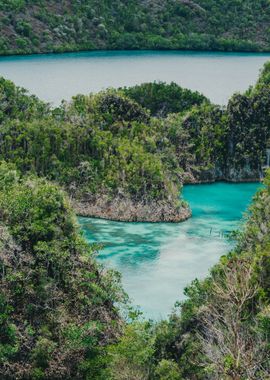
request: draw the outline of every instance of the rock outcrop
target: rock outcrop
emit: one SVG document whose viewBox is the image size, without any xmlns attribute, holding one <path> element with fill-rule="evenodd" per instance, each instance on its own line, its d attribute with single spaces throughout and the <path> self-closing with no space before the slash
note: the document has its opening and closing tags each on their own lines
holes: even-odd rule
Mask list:
<svg viewBox="0 0 270 380">
<path fill-rule="evenodd" d="M 191 209 L 185 204 L 181 203 L 178 205 L 173 205 L 166 201 L 150 202 L 146 203 L 142 202 L 135 202 L 129 199 L 118 197 L 111 200 L 106 196 L 100 196 L 99 198 L 80 201 L 73 201 L 73 206 L 78 216 L 102 218 L 110 220 L 130 222 L 171 222 L 175 223 L 187 220 L 191 215 Z"/>
</svg>

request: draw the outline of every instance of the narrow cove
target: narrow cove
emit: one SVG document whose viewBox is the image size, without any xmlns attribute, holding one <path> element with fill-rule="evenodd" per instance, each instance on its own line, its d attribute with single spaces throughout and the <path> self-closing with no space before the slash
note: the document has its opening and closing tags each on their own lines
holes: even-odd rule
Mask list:
<svg viewBox="0 0 270 380">
<path fill-rule="evenodd" d="M 257 183 L 244 183 L 234 184 L 221 182 L 221 183 L 198 185 L 189 185 L 184 187 L 183 196 L 189 203 L 192 209 L 192 218 L 185 222 L 176 224 L 164 223 L 153 224 L 149 223 L 128 223 L 89 218 L 78 218 L 87 239 L 90 243 L 100 243 L 105 246 L 98 255 L 98 260 L 107 267 L 115 269 L 121 273 L 124 288 L 132 299 L 134 305 L 138 305 L 147 317 L 157 320 L 166 317 L 173 307 L 176 300 L 184 300 L 184 288 L 195 278 L 204 278 L 212 266 L 218 262 L 219 257 L 228 252 L 233 247 L 234 242 L 228 238 L 228 234 L 240 227 L 242 217 L 257 190 L 261 184 Z"/>
</svg>

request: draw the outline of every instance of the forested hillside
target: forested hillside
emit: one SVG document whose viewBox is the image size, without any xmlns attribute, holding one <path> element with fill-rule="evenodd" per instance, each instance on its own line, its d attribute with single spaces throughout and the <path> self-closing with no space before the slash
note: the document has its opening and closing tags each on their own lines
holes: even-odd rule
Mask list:
<svg viewBox="0 0 270 380">
<path fill-rule="evenodd" d="M 95 95 L 74 97 L 72 103 L 65 103 L 57 109 L 50 109 L 35 97 L 27 96 L 24 90 L 15 87 L 13 83 L 2 79 L 0 83 L 1 104 L 0 113 L 1 132 L 0 141 L 0 158 L 15 164 L 22 173 L 34 173 L 57 182 L 67 190 L 78 213 L 120 220 L 179 221 L 188 217 L 190 213 L 187 207 L 179 199 L 182 171 L 174 154 L 174 150 L 168 139 L 162 139 L 165 131 L 162 119 L 151 118 L 150 112 L 124 94 L 124 91 L 109 90 Z M 187 90 L 183 92 L 179 87 L 180 101 L 174 105 L 178 111 L 206 101 L 205 97 Z M 164 84 L 158 86 L 167 93 L 169 102 L 171 87 Z M 172 86 L 172 96 L 175 92 L 175 86 Z M 181 103 L 185 99 L 185 106 Z"/>
<path fill-rule="evenodd" d="M 265 188 L 257 194 L 245 227 L 239 234 L 237 247 L 213 268 L 209 277 L 202 281 L 195 280 L 186 290 L 187 300 L 180 304 L 168 320 L 155 323 L 138 319 L 135 312 L 131 311 L 128 322 L 120 318 L 117 306 L 125 306 L 126 298 L 122 291 L 116 274 L 102 270 L 95 261 L 94 247 L 89 247 L 79 233 L 67 197 L 57 186 L 33 176 L 21 177 L 13 165 L 0 164 L 0 375 L 3 380 L 19 379 L 50 380 L 68 379 L 103 380 L 165 380 L 270 379 L 270 313 L 269 309 L 270 297 L 269 274 L 270 268 L 270 172 L 265 180 Z"/>
<path fill-rule="evenodd" d="M 182 49 L 205 50 L 238 51 L 270 51 L 270 5 L 268 0 L 168 0 L 164 1 L 156 0 L 132 0 L 128 1 L 118 0 L 111 1 L 101 0 L 65 0 L 61 1 L 43 0 L 6 0 L 0 2 L 0 54 L 21 54 L 102 49 Z"/>
<path fill-rule="evenodd" d="M 270 268 L 270 172 L 265 181 L 266 188 L 257 194 L 250 210 L 250 215 L 244 228 L 239 234 L 236 248 L 226 256 L 222 257 L 220 261 L 211 271 L 210 275 L 203 281 L 195 280 L 185 291 L 187 300 L 177 305 L 175 311 L 170 317 L 169 321 L 162 321 L 156 324 L 150 322 L 129 324 L 126 328 L 125 333 L 111 351 L 113 355 L 110 367 L 114 375 L 113 379 L 121 380 L 130 379 L 159 380 L 268 380 L 270 376 L 270 296 L 269 288 Z"/>
<path fill-rule="evenodd" d="M 0 163 L 0 325 L 0 378 L 4 380 L 25 379 L 101 379 L 104 366 L 104 347 L 116 340 L 121 330 L 121 322 L 116 305 L 124 301 L 125 297 L 118 280 L 118 276 L 109 271 L 105 273 L 98 265 L 95 259 L 95 248 L 88 245 L 81 236 L 73 212 L 65 195 L 60 189 L 44 180 L 33 177 L 22 178 L 13 166 Z"/>
<path fill-rule="evenodd" d="M 256 86 L 244 94 L 236 94 L 230 100 L 226 109 L 212 104 L 201 94 L 180 88 L 177 84 L 149 83 L 131 88 L 111 89 L 95 94 L 75 96 L 72 101 L 54 109 L 2 78 L 0 82 L 0 159 L 15 164 L 18 170 L 25 175 L 31 173 L 56 182 L 67 191 L 78 214 L 127 221 L 180 221 L 190 217 L 190 211 L 185 203 L 178 198 L 182 184 L 187 183 L 209 182 L 217 180 L 239 181 L 256 180 L 263 176 L 263 167 L 267 164 L 266 151 L 270 144 L 270 92 L 269 77 L 270 65 L 267 63 Z"/>
<path fill-rule="evenodd" d="M 225 108 L 213 105 L 203 95 L 183 89 L 173 83 L 148 83 L 130 88 L 111 89 L 95 94 L 74 96 L 72 101 L 54 109 L 4 78 L 0 78 L 0 378 L 4 380 L 62 380 L 269 380 L 270 373 L 270 171 L 265 169 L 270 140 L 270 62 L 264 68 L 256 85 L 243 94 L 235 94 Z M 186 288 L 186 300 L 178 305 L 168 320 L 157 322 L 141 320 L 136 310 L 131 309 L 121 288 L 118 275 L 99 266 L 95 260 L 96 247 L 87 244 L 77 227 L 75 213 L 121 220 L 180 221 L 190 216 L 190 209 L 179 196 L 182 185 L 188 182 L 208 182 L 218 180 L 237 181 L 256 180 L 264 176 L 264 188 L 256 195 L 243 229 L 237 235 L 236 248 L 220 260 L 205 280 L 196 280 Z"/>
<path fill-rule="evenodd" d="M 168 320 L 159 322 L 141 321 L 131 309 L 128 321 L 120 318 L 116 306 L 124 306 L 126 298 L 121 289 L 117 275 L 100 269 L 93 255 L 93 248 L 89 247 L 78 232 L 68 200 L 60 189 L 44 180 L 33 177 L 21 177 L 13 165 L 2 163 L 0 169 L 0 375 L 3 380 L 23 379 L 48 380 L 72 379 L 81 380 L 240 380 L 267 380 L 270 376 L 270 295 L 269 291 L 270 261 L 270 173 L 266 176 L 264 189 L 258 193 L 251 208 L 251 213 L 244 229 L 239 233 L 237 247 L 213 268 L 209 277 L 202 281 L 195 280 L 186 290 L 187 300 L 180 304 Z"/>
</svg>

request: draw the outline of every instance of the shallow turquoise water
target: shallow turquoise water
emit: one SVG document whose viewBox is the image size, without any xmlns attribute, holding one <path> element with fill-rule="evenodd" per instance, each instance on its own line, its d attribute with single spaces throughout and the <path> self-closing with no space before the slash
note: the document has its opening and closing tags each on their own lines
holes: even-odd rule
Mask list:
<svg viewBox="0 0 270 380">
<path fill-rule="evenodd" d="M 210 267 L 216 263 L 221 255 L 229 251 L 234 243 L 223 236 L 240 227 L 242 214 L 247 208 L 253 196 L 260 185 L 256 183 L 230 184 L 224 182 L 214 184 L 185 186 L 183 196 L 189 203 L 193 211 L 193 217 L 184 223 L 177 224 L 123 223 L 87 218 L 80 218 L 79 220 L 89 242 L 95 242 L 104 243 L 104 249 L 98 254 L 98 260 L 106 266 L 114 268 L 121 272 L 124 287 L 135 305 L 139 305 L 147 317 L 158 319 L 167 315 L 173 307 L 175 301 L 184 299 L 183 290 L 195 278 L 202 278 L 206 276 Z"/>
<path fill-rule="evenodd" d="M 242 53 L 222 53 L 163 51 L 137 51 L 115 52 L 105 51 L 103 52 L 93 52 L 73 53 L 54 55 L 50 54 L 44 55 L 0 57 L 0 75 L 12 80 L 18 85 L 23 86 L 46 101 L 57 104 L 63 99 L 69 100 L 72 96 L 81 93 L 95 92 L 108 87 L 128 86 L 144 82 L 159 80 L 169 82 L 174 81 L 182 86 L 202 92 L 216 104 L 225 104 L 231 95 L 237 91 L 245 91 L 250 85 L 254 84 L 264 63 L 270 59 L 270 54 Z"/>
</svg>

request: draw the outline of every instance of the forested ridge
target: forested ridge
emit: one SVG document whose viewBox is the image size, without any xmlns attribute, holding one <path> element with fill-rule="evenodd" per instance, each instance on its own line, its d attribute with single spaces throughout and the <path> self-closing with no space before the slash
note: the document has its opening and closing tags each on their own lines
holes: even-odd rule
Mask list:
<svg viewBox="0 0 270 380">
<path fill-rule="evenodd" d="M 270 252 L 269 246 L 270 228 L 270 174 L 269 171 L 265 181 L 265 188 L 259 191 L 255 197 L 243 228 L 238 234 L 236 248 L 227 255 L 222 257 L 217 265 L 213 267 L 208 277 L 204 281 L 195 280 L 185 289 L 187 300 L 175 305 L 175 309 L 168 321 L 155 322 L 138 322 L 127 325 L 124 334 L 113 348 L 113 356 L 110 366 L 116 379 L 191 380 L 266 380 L 270 378 L 270 333 L 270 303 L 269 284 Z"/>
<path fill-rule="evenodd" d="M 264 67 L 256 85 L 243 94 L 235 94 L 224 108 L 212 104 L 203 95 L 182 89 L 175 84 L 152 83 L 87 95 L 78 95 L 54 109 L 4 78 L 0 80 L 0 357 L 0 378 L 6 380 L 20 379 L 163 380 L 267 380 L 270 376 L 270 311 L 269 274 L 270 268 L 270 173 L 264 169 L 270 138 L 270 63 Z M 183 183 L 220 180 L 252 180 L 264 175 L 264 188 L 256 195 L 242 230 L 238 232 L 236 248 L 220 260 L 204 281 L 196 280 L 185 289 L 187 300 L 177 305 L 168 320 L 157 322 L 143 320 L 139 312 L 131 308 L 120 284 L 119 275 L 98 265 L 95 258 L 96 246 L 89 246 L 79 232 L 72 206 L 93 204 L 109 211 L 117 198 L 117 206 L 128 201 L 148 207 L 161 203 L 173 213 L 188 208 L 178 194 Z"/>
<path fill-rule="evenodd" d="M 66 189 L 74 202 L 83 202 L 78 205 L 79 212 L 95 216 L 110 217 L 109 210 L 115 202 L 117 215 L 110 218 L 133 220 L 148 218 L 148 214 L 139 216 L 138 212 L 144 212 L 145 207 L 155 204 L 164 220 L 179 220 L 182 216 L 182 210 L 187 207 L 178 199 L 181 171 L 168 139 L 163 139 L 165 127 L 160 119 L 151 117 L 150 112 L 125 95 L 125 90 L 111 90 L 88 96 L 79 95 L 74 97 L 71 103 L 63 103 L 61 107 L 52 109 L 34 97 L 29 97 L 24 90 L 16 87 L 12 83 L 1 79 L 2 114 L 0 158 L 14 164 L 23 173 L 33 173 L 55 181 Z M 178 93 L 179 99 L 171 99 L 166 108 L 175 107 L 180 111 L 190 105 L 202 103 L 205 99 L 202 95 L 179 89 L 176 85 L 167 86 L 160 84 L 157 88 Z M 126 215 L 130 206 L 136 207 L 133 215 Z M 160 220 L 152 209 L 153 221 Z M 117 210 L 123 205 L 123 215 Z M 87 205 L 92 206 L 88 212 Z"/>
<path fill-rule="evenodd" d="M 265 179 L 265 187 L 256 195 L 245 226 L 239 233 L 237 246 L 212 269 L 210 275 L 203 281 L 195 280 L 185 291 L 187 300 L 178 305 L 167 321 L 155 322 L 142 320 L 136 311 L 128 308 L 127 299 L 120 286 L 117 274 L 105 271 L 97 265 L 94 255 L 95 247 L 89 247 L 80 234 L 65 194 L 56 186 L 34 176 L 22 177 L 13 165 L 2 163 L 0 167 L 0 326 L 0 375 L 3 380 L 27 379 L 152 380 L 163 380 L 268 379 L 270 375 L 269 345 L 270 313 L 269 274 L 270 262 L 269 240 L 270 232 L 270 172 Z M 115 305 L 129 312 L 126 319 L 121 318 Z"/>
<path fill-rule="evenodd" d="M 117 0 L 112 1 L 100 0 L 82 0 L 78 1 L 70 0 L 61 1 L 27 0 L 8 0 L 0 2 L 0 54 L 21 54 L 108 49 L 175 49 L 237 51 L 270 51 L 270 5 L 268 0 L 168 0 L 164 1 L 156 0 L 133 0 L 129 1 Z"/>
<path fill-rule="evenodd" d="M 109 271 L 105 272 L 97 264 L 95 258 L 95 247 L 90 247 L 80 234 L 73 212 L 65 195 L 59 188 L 43 179 L 32 177 L 22 178 L 14 167 L 1 163 L 0 168 L 0 265 L 1 269 L 0 284 L 0 379 L 96 379 L 103 368 L 103 346 L 115 341 L 121 330 L 121 320 L 115 304 L 124 301 L 125 296 L 121 289 L 118 276 Z"/>
<path fill-rule="evenodd" d="M 139 221 L 178 221 L 189 217 L 189 211 L 185 203 L 179 200 L 179 191 L 183 183 L 211 182 L 217 180 L 239 181 L 258 180 L 263 174 L 263 168 L 266 163 L 266 150 L 269 146 L 270 136 L 269 126 L 270 108 L 269 64 L 267 64 L 254 88 L 250 88 L 245 94 L 235 94 L 230 100 L 226 108 L 214 105 L 201 94 L 183 89 L 173 83 L 147 83 L 129 88 L 111 89 L 95 94 L 74 96 L 71 102 L 63 102 L 60 107 L 53 109 L 33 96 L 29 96 L 27 92 L 2 78 L 0 82 L 0 92 L 1 96 L 0 113 L 1 132 L 0 139 L 0 159 L 14 164 L 23 173 L 31 173 L 55 181 L 67 191 L 78 213 L 82 215 L 95 216 L 118 220 Z"/>
</svg>

